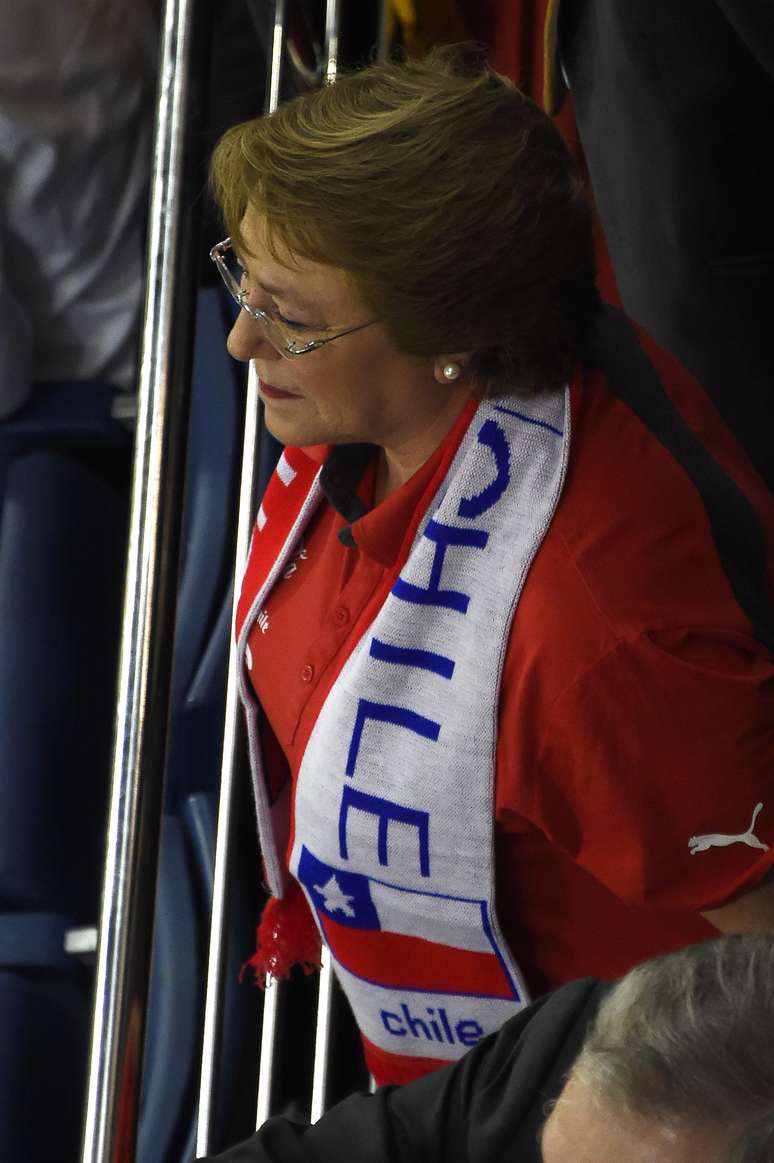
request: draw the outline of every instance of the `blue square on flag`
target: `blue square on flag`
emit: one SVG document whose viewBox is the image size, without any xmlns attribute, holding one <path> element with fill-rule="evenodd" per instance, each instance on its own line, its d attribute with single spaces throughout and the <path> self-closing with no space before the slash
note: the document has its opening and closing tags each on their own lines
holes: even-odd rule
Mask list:
<svg viewBox="0 0 774 1163">
<path fill-rule="evenodd" d="M 367 930 L 378 930 L 381 925 L 371 896 L 368 877 L 333 868 L 314 856 L 307 848 L 303 847 L 299 864 L 298 878 L 310 894 L 320 915 L 327 917 L 346 927 Z"/>
</svg>

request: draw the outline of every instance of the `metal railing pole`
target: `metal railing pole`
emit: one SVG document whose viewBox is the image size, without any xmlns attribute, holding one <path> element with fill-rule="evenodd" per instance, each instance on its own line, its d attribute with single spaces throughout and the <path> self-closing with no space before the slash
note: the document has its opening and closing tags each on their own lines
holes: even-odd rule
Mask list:
<svg viewBox="0 0 774 1163">
<path fill-rule="evenodd" d="M 333 986 L 333 973 L 329 951 L 323 947 L 319 980 L 310 1119 L 315 1123 L 324 1113 L 327 1103 L 331 1042 L 331 1013 Z M 339 66 L 340 14 L 339 0 L 327 0 L 325 30 L 325 81 L 330 84 L 335 81 Z"/>
<path fill-rule="evenodd" d="M 220 784 L 204 1018 L 202 1054 L 198 1104 L 196 1150 L 198 1157 L 209 1153 L 217 1098 L 217 1082 L 221 1041 L 227 945 L 226 933 L 234 831 L 235 775 L 238 747 L 244 744 L 239 732 L 239 706 L 236 653 L 233 632 L 233 621 L 239 589 L 235 587 L 226 698 L 223 749 Z M 258 469 L 259 405 L 256 382 L 251 370 L 248 380 L 236 550 L 236 574 L 238 579 L 246 562 L 253 519 L 253 502 Z"/>
<path fill-rule="evenodd" d="M 389 34 L 391 21 L 388 0 L 379 0 L 378 6 L 379 18 L 379 24 L 377 48 L 377 54 L 380 59 L 385 58 L 388 54 L 390 46 Z"/>
<path fill-rule="evenodd" d="M 325 81 L 330 82 L 335 80 L 338 71 L 339 59 L 340 19 L 340 5 L 339 0 L 327 0 L 326 5 L 325 30 Z"/>
<path fill-rule="evenodd" d="M 238 748 L 244 745 L 239 734 L 238 666 L 233 632 L 240 587 L 236 584 L 234 593 L 218 815 L 206 989 L 202 1056 L 198 1103 L 196 1150 L 199 1157 L 211 1151 L 217 1094 L 217 1083 L 222 1034 L 223 1000 L 225 989 L 227 919 L 234 833 L 235 775 Z M 235 571 L 238 582 L 246 562 L 253 522 L 259 468 L 260 406 L 257 375 L 251 362 L 248 378 L 237 529 Z M 279 104 L 286 9 L 286 0 L 275 0 L 272 33 L 269 51 L 266 111 L 271 113 Z M 277 989 L 275 985 L 264 997 L 263 1044 L 269 1039 L 272 1058 Z M 263 1080 L 264 1093 L 271 1093 L 271 1074 Z"/>
<path fill-rule="evenodd" d="M 166 724 L 170 681 L 184 449 L 188 404 L 187 354 L 173 329 L 193 291 L 180 288 L 180 198 L 184 168 L 193 0 L 166 0 L 163 14 L 157 123 L 154 145 L 149 228 L 147 295 L 138 391 L 138 414 L 116 714 L 116 731 L 95 986 L 94 1012 L 81 1163 L 130 1163 L 134 1158 L 162 798 Z"/>
<path fill-rule="evenodd" d="M 277 1025 L 279 1011 L 280 993 L 283 983 L 279 981 L 269 980 L 265 989 L 260 1050 L 260 1066 L 256 1102 L 256 1129 L 260 1128 L 272 1114 L 274 1095 L 274 1058 L 276 1051 Z"/>
<path fill-rule="evenodd" d="M 198 1155 L 207 1154 L 211 1146 L 222 1023 L 222 1002 L 224 987 L 226 914 L 233 828 L 235 748 L 239 745 L 237 735 L 237 663 L 232 634 L 227 693 L 227 704 L 220 792 L 211 925 L 196 1149 Z M 257 462 L 259 397 L 257 376 L 251 364 L 248 377 L 247 419 L 243 449 L 237 539 L 236 572 L 239 577 L 246 561 L 254 515 L 255 487 L 259 467 Z M 276 1032 L 281 983 L 275 982 L 265 991 L 255 1126 L 260 1126 L 271 1114 Z M 266 110 L 271 113 L 280 101 L 286 10 L 285 0 L 275 0 L 273 30 L 270 49 Z M 333 82 L 338 69 L 339 0 L 326 0 L 325 78 Z M 327 1039 L 319 1067 L 315 1064 L 315 1092 L 324 1097 L 327 1084 Z M 330 990 L 328 966 L 320 983 L 323 1011 L 318 1019 L 327 1031 Z M 235 613 L 239 589 L 235 593 Z"/>
<path fill-rule="evenodd" d="M 317 1015 L 316 1023 L 310 1120 L 314 1124 L 324 1113 L 328 1104 L 328 1089 L 329 1057 L 331 1049 L 331 1017 L 334 981 L 329 950 L 323 946 L 319 979 Z"/>
<path fill-rule="evenodd" d="M 282 78 L 282 67 L 286 14 L 286 0 L 275 0 L 272 36 L 270 49 L 269 72 L 269 83 L 267 91 L 266 108 L 267 113 L 273 112 L 279 104 L 280 98 L 280 89 Z"/>
<path fill-rule="evenodd" d="M 328 1088 L 329 1062 L 331 1043 L 331 1012 L 333 981 L 329 950 L 323 948 L 322 962 L 319 983 L 311 1106 L 310 1116 L 312 1122 L 316 1122 L 325 1111 Z M 340 13 L 339 0 L 327 0 L 326 6 L 325 77 L 327 84 L 335 81 L 339 65 Z"/>
</svg>

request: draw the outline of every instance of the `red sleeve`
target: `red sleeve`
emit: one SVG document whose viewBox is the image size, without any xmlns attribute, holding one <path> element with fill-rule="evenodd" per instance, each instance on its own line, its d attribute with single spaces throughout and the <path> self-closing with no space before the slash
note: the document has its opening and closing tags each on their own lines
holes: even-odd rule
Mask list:
<svg viewBox="0 0 774 1163">
<path fill-rule="evenodd" d="M 724 904 L 758 884 L 774 863 L 774 661 L 747 638 L 732 632 L 665 630 L 643 634 L 634 641 L 617 643 L 555 700 L 547 719 L 532 801 L 537 824 L 556 845 L 627 903 L 704 910 Z"/>
</svg>

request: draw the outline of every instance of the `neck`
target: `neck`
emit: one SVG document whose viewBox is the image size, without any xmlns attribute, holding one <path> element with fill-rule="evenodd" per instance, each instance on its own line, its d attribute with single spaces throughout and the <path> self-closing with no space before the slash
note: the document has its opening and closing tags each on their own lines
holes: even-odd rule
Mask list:
<svg viewBox="0 0 774 1163">
<path fill-rule="evenodd" d="M 403 469 L 389 458 L 385 449 L 381 449 L 378 458 L 374 491 L 374 504 L 379 504 L 402 486 L 410 477 L 416 469 L 408 471 Z"/>
<path fill-rule="evenodd" d="M 382 445 L 377 468 L 374 499 L 376 505 L 384 500 L 402 486 L 432 455 L 443 441 L 470 400 L 471 395 L 467 391 L 449 399 L 446 407 L 442 410 L 418 433 L 400 443 Z"/>
</svg>

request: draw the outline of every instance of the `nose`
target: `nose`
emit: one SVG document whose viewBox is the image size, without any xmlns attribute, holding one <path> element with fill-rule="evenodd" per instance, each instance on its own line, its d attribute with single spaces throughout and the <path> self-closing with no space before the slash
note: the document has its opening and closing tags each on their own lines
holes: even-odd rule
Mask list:
<svg viewBox="0 0 774 1163">
<path fill-rule="evenodd" d="M 240 309 L 227 339 L 227 349 L 232 357 L 243 362 L 260 357 L 263 362 L 277 360 L 282 358 L 266 337 L 265 332 L 260 322 L 244 311 Z"/>
</svg>

